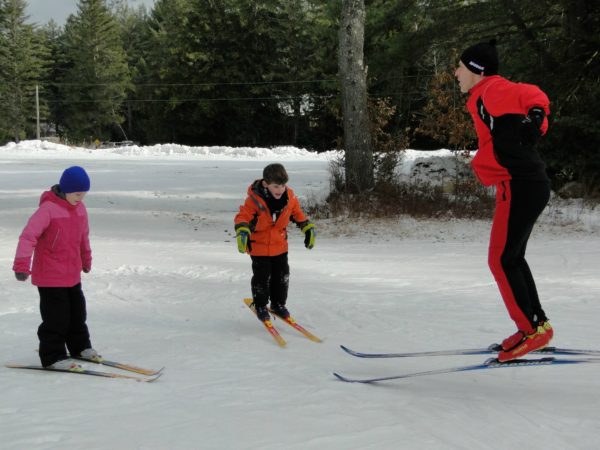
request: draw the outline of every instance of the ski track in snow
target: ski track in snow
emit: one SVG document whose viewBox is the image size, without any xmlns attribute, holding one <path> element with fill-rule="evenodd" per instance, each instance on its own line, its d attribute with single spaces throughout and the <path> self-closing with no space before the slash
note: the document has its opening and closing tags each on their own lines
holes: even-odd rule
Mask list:
<svg viewBox="0 0 600 450">
<path fill-rule="evenodd" d="M 162 157 L 160 148 L 113 155 L 75 151 L 71 154 L 23 144 L 28 151 L 0 148 L 0 259 L 5 270 L 0 273 L 0 353 L 4 362 L 37 363 L 38 296 L 31 284 L 16 282 L 10 269 L 19 233 L 35 209 L 40 193 L 56 182 L 65 166 L 83 164 L 92 176 L 92 189 L 85 201 L 90 213 L 93 270 L 82 278 L 88 305 L 88 323 L 94 345 L 106 358 L 150 368 L 166 367 L 163 377 L 153 384 L 0 368 L 0 449 L 329 449 L 515 449 L 596 449 L 599 424 L 598 366 L 532 367 L 443 375 L 369 385 L 350 385 L 334 380 L 333 371 L 352 376 L 388 375 L 482 362 L 484 358 L 468 356 L 393 360 L 363 360 L 344 354 L 339 343 L 361 351 L 412 351 L 485 346 L 514 332 L 486 263 L 488 221 L 418 221 L 407 217 L 373 223 L 327 220 L 317 221 L 317 245 L 313 251 L 304 250 L 301 233 L 290 226 L 290 309 L 302 325 L 325 340 L 322 344 L 314 344 L 280 321 L 273 322 L 289 345 L 280 350 L 240 300 L 249 295 L 250 259 L 237 253 L 232 221 L 249 185 L 271 159 L 284 163 L 290 174 L 290 186 L 303 198 L 325 195 L 328 186 L 327 159 L 310 159 L 301 152 L 227 151 L 239 160 L 203 159 L 188 148 Z M 527 253 L 543 302 L 556 331 L 555 344 L 563 347 L 600 348 L 598 267 L 600 259 L 597 216 L 578 211 L 568 225 L 557 226 L 549 210 L 533 234 Z M 114 370 L 87 363 L 94 370 Z"/>
</svg>

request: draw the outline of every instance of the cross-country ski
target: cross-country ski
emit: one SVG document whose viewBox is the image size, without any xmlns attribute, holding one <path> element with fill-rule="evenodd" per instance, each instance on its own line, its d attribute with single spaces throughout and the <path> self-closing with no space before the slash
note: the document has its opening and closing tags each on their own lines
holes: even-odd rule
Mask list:
<svg viewBox="0 0 600 450">
<path fill-rule="evenodd" d="M 459 372 L 466 372 L 486 370 L 490 369 L 524 367 L 555 365 L 567 365 L 586 364 L 591 363 L 596 364 L 600 363 L 600 358 L 562 359 L 551 357 L 536 359 L 518 359 L 500 363 L 496 358 L 491 358 L 480 364 L 469 365 L 410 373 L 406 373 L 397 375 L 370 377 L 372 378 L 352 378 L 336 373 L 332 373 L 338 380 L 351 383 L 362 383 L 366 384 L 387 381 L 418 377 Z"/>
<path fill-rule="evenodd" d="M 341 349 L 350 355 L 361 358 L 403 358 L 418 357 L 441 356 L 476 355 L 497 354 L 500 349 L 499 344 L 493 344 L 486 348 L 462 349 L 455 349 L 436 351 L 408 352 L 400 353 L 373 353 L 359 352 L 351 349 L 343 345 L 339 345 Z M 545 348 L 531 352 L 531 354 L 544 355 L 572 355 L 595 356 L 600 356 L 600 350 L 593 350 L 562 348 L 550 346 Z"/>
<path fill-rule="evenodd" d="M 149 377 L 139 377 L 130 375 L 120 374 L 109 372 L 90 370 L 85 369 L 79 370 L 55 369 L 49 368 L 45 368 L 41 366 L 32 365 L 8 364 L 4 367 L 15 369 L 19 369 L 41 371 L 51 373 L 73 374 L 109 378 L 134 380 L 140 382 L 152 382 L 157 380 L 163 373 L 159 373 Z"/>
<path fill-rule="evenodd" d="M 124 363 L 108 360 L 102 357 L 99 360 L 95 359 L 88 359 L 80 357 L 72 357 L 73 359 L 81 361 L 85 361 L 90 363 L 99 364 L 104 366 L 111 367 L 127 371 L 149 376 L 157 375 L 163 371 L 164 367 L 158 370 L 146 369 L 132 365 Z"/>
<path fill-rule="evenodd" d="M 278 345 L 282 348 L 286 346 L 286 342 L 281 336 L 270 320 L 260 321 L 266 330 L 271 336 Z M 242 300 L 246 306 L 251 310 L 256 318 L 256 312 L 253 304 L 252 299 L 246 298 Z"/>
</svg>

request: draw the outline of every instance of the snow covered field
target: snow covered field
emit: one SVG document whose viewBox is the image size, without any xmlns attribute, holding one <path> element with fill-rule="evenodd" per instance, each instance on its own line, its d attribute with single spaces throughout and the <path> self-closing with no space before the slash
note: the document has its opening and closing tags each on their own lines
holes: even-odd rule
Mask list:
<svg viewBox="0 0 600 450">
<path fill-rule="evenodd" d="M 386 360 L 361 360 L 342 353 L 340 343 L 362 351 L 411 351 L 488 346 L 514 331 L 486 265 L 489 223 L 482 221 L 423 221 L 401 218 L 368 225 L 349 221 L 317 221 L 317 246 L 311 251 L 304 250 L 301 233 L 292 227 L 290 242 L 291 283 L 288 306 L 299 322 L 325 340 L 322 344 L 311 343 L 286 325 L 275 322 L 289 346 L 280 350 L 240 300 L 249 294 L 250 258 L 237 252 L 232 221 L 250 183 L 269 162 L 283 162 L 290 175 L 290 185 L 303 200 L 322 198 L 328 191 L 328 155 L 317 156 L 294 148 L 265 149 L 195 148 L 174 146 L 88 151 L 32 141 L 0 148 L 0 310 L 0 361 L 37 364 L 38 295 L 33 286 L 15 281 L 11 268 L 18 235 L 37 205 L 41 192 L 57 182 L 63 169 L 76 163 L 87 168 L 93 184 L 86 200 L 90 216 L 94 269 L 82 278 L 93 345 L 107 358 L 151 368 L 166 367 L 163 377 L 153 384 L 0 368 L 0 449 L 10 449 L 412 449 L 597 449 L 599 440 L 600 365 L 513 368 L 432 376 L 371 385 L 346 384 L 335 380 L 332 371 L 362 377 L 394 374 L 483 362 L 485 357 L 473 356 Z M 528 256 L 547 313 L 554 325 L 556 346 L 600 349 L 600 240 L 598 215 L 572 204 L 549 209 L 530 241 Z"/>
</svg>

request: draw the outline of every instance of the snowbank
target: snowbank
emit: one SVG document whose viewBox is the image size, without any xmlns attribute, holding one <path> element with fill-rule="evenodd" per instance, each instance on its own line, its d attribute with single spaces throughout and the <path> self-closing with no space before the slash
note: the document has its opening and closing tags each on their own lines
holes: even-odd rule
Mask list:
<svg viewBox="0 0 600 450">
<path fill-rule="evenodd" d="M 175 144 L 158 144 L 150 146 L 142 146 L 134 145 L 110 148 L 102 148 L 94 149 L 65 145 L 42 140 L 30 140 L 17 143 L 12 142 L 0 147 L 0 155 L 9 156 L 35 156 L 36 158 L 64 156 L 89 157 L 105 157 L 109 156 L 166 158 L 175 157 L 205 160 L 271 160 L 275 159 L 286 160 L 330 160 L 341 156 L 341 151 L 333 150 L 319 153 L 291 146 L 279 146 L 270 148 L 258 147 L 200 146 L 190 146 Z M 431 151 L 409 150 L 405 150 L 399 170 L 402 174 L 410 175 L 413 165 L 431 163 L 451 171 L 455 153 L 446 149 Z"/>
<path fill-rule="evenodd" d="M 41 140 L 30 140 L 17 143 L 12 142 L 0 148 L 0 157 L 16 157 L 22 159 L 84 159 L 164 160 L 223 161 L 332 161 L 341 156 L 341 152 L 335 150 L 319 153 L 291 146 L 282 146 L 270 148 L 252 147 L 200 146 L 195 147 L 176 144 L 158 144 L 150 146 L 139 146 L 135 145 L 111 148 L 91 149 L 64 145 Z M 446 149 L 424 151 L 408 149 L 403 154 L 396 171 L 402 181 L 414 183 L 428 183 L 439 186 L 453 183 L 457 177 L 469 176 L 471 170 L 469 166 L 471 157 Z M 539 224 L 566 226 L 585 232 L 595 232 L 600 230 L 600 208 L 577 199 L 565 200 L 553 196 L 549 206 L 540 219 Z"/>
<path fill-rule="evenodd" d="M 270 148 L 247 147 L 207 146 L 194 147 L 176 144 L 160 144 L 149 146 L 139 146 L 135 145 L 110 148 L 103 148 L 93 149 L 64 145 L 41 140 L 32 140 L 15 143 L 10 143 L 0 148 L 0 154 L 8 155 L 33 156 L 37 158 L 46 156 L 57 157 L 65 156 L 90 157 L 148 157 L 155 158 L 174 157 L 213 160 L 244 160 L 248 159 L 257 160 L 327 160 L 333 158 L 338 152 L 333 151 L 318 153 L 290 146 L 282 146 Z"/>
</svg>

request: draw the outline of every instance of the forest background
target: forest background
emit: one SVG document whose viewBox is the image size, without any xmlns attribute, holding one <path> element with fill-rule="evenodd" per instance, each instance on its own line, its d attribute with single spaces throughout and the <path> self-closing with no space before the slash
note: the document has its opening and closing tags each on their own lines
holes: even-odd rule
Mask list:
<svg viewBox="0 0 600 450">
<path fill-rule="evenodd" d="M 169 142 L 190 145 L 262 146 L 291 145 L 319 151 L 343 146 L 337 55 L 341 0 L 157 0 L 152 10 L 129 7 L 124 0 L 79 0 L 77 13 L 70 16 L 65 25 L 27 23 L 26 0 L 0 0 L 0 144 L 36 137 L 39 110 L 42 136 L 54 136 L 73 145 L 125 140 L 146 144 Z M 364 50 L 375 153 L 410 147 L 417 149 L 476 149 L 476 141 L 453 73 L 461 51 L 468 45 L 496 38 L 501 61 L 500 73 L 511 80 L 537 84 L 551 97 L 551 132 L 539 145 L 556 187 L 574 179 L 590 185 L 600 185 L 600 25 L 600 2 L 577 0 L 489 0 L 367 0 Z"/>
</svg>

